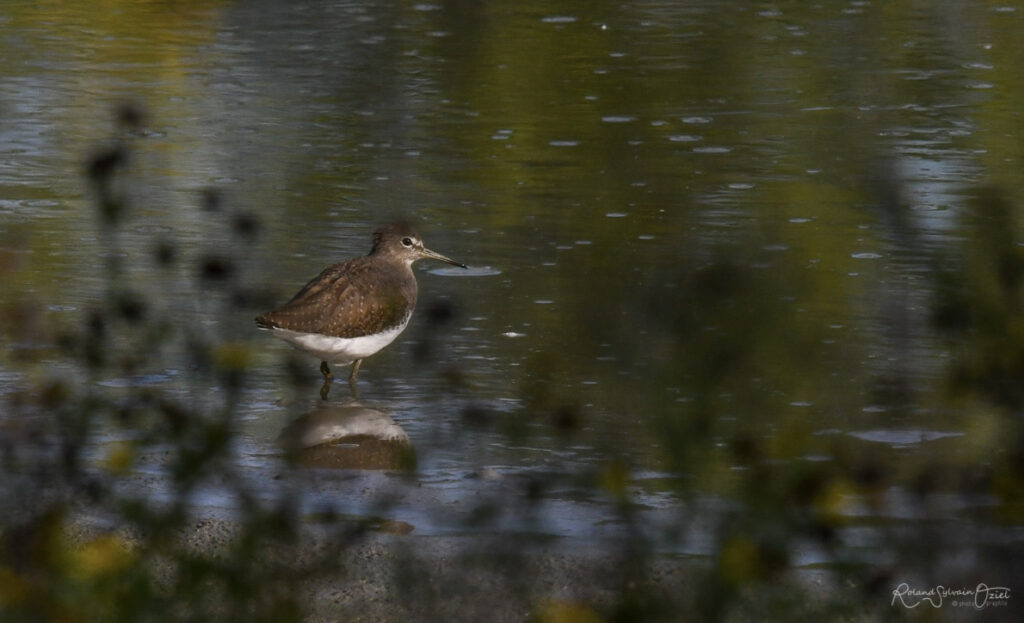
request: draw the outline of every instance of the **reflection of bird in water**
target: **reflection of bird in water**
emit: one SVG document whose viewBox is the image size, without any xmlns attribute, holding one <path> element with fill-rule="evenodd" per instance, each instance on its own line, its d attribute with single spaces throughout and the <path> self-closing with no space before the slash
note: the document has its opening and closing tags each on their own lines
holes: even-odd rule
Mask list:
<svg viewBox="0 0 1024 623">
<path fill-rule="evenodd" d="M 415 469 L 416 461 L 415 452 L 406 432 L 385 412 L 353 403 L 343 406 L 322 403 L 313 412 L 302 415 L 283 429 L 278 440 L 292 458 L 304 465 L 312 467 L 359 469 L 381 469 L 403 471 Z"/>
<path fill-rule="evenodd" d="M 342 406 L 332 404 L 318 406 L 315 411 L 302 415 L 283 429 L 279 437 L 287 446 L 302 449 L 359 437 L 367 437 L 386 441 L 409 442 L 409 438 L 405 431 L 393 421 L 391 417 L 382 411 L 354 403 Z"/>
<path fill-rule="evenodd" d="M 408 325 L 417 297 L 417 283 L 411 265 L 422 258 L 434 259 L 465 268 L 462 264 L 425 248 L 419 235 L 408 224 L 394 223 L 377 230 L 373 236 L 373 247 L 367 256 L 355 258 L 330 266 L 308 283 L 287 303 L 256 318 L 257 325 L 320 359 L 325 382 L 321 390 L 322 397 L 326 399 L 333 376 L 328 364 L 353 365 L 349 378 L 351 390 L 357 396 L 356 378 L 362 360 L 376 353 L 392 342 Z"/>
</svg>

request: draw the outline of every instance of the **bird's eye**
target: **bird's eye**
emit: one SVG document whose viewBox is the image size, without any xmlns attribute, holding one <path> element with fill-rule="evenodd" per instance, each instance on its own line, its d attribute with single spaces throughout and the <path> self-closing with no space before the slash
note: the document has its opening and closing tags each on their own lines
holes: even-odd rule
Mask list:
<svg viewBox="0 0 1024 623">
<path fill-rule="evenodd" d="M 406 237 L 404 238 L 401 241 L 404 247 L 411 247 L 413 244 L 412 238 Z"/>
</svg>

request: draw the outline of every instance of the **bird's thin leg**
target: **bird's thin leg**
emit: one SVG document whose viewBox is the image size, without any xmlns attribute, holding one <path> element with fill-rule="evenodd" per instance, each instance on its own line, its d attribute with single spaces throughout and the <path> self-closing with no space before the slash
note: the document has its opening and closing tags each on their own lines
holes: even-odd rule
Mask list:
<svg viewBox="0 0 1024 623">
<path fill-rule="evenodd" d="M 354 398 L 358 400 L 357 375 L 362 361 L 363 360 L 359 359 L 354 361 L 352 369 L 349 378 L 349 382 L 352 393 Z"/>
<path fill-rule="evenodd" d="M 320 370 L 324 377 L 324 382 L 321 388 L 320 393 L 322 400 L 327 401 L 329 392 L 333 379 L 333 375 L 326 361 L 321 362 Z"/>
</svg>

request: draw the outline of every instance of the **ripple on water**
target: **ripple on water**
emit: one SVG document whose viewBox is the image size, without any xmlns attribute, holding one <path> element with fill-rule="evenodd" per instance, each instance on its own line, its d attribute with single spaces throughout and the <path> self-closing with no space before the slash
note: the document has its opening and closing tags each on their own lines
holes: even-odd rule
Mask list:
<svg viewBox="0 0 1024 623">
<path fill-rule="evenodd" d="M 966 434 L 962 432 L 940 431 L 917 429 L 873 429 L 875 430 L 857 431 L 849 432 L 848 435 L 865 441 L 888 444 L 894 446 L 908 446 L 950 437 L 960 437 Z"/>
<path fill-rule="evenodd" d="M 138 375 L 131 377 L 120 377 L 98 382 L 99 385 L 112 388 L 125 388 L 154 385 L 164 383 L 169 381 L 176 375 L 176 371 L 169 371 L 166 373 L 155 373 Z"/>
<path fill-rule="evenodd" d="M 552 16 L 548 16 L 541 18 L 542 23 L 559 24 L 564 24 L 578 22 L 578 18 L 574 16 L 562 15 L 556 15 Z"/>
<path fill-rule="evenodd" d="M 141 225 L 134 228 L 135 231 L 139 233 L 169 233 L 173 231 L 171 227 L 167 226 L 159 225 Z"/>
</svg>

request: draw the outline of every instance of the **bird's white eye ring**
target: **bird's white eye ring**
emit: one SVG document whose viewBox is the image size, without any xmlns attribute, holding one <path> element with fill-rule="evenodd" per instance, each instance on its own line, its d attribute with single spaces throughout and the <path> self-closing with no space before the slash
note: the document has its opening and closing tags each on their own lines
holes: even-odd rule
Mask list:
<svg viewBox="0 0 1024 623">
<path fill-rule="evenodd" d="M 401 240 L 403 246 L 407 247 L 411 247 L 413 244 L 412 238 L 406 237 Z"/>
</svg>

